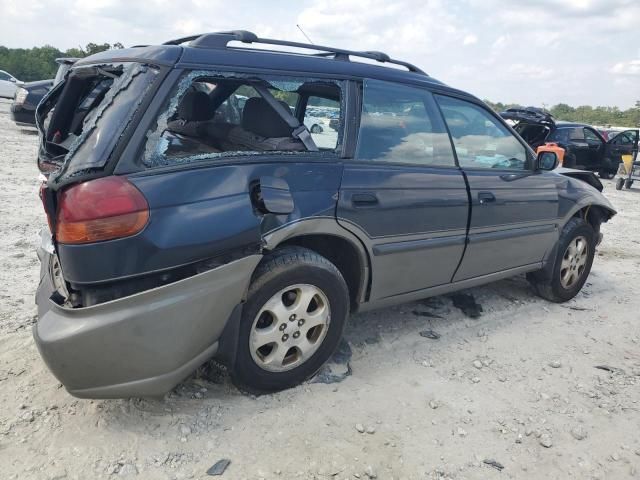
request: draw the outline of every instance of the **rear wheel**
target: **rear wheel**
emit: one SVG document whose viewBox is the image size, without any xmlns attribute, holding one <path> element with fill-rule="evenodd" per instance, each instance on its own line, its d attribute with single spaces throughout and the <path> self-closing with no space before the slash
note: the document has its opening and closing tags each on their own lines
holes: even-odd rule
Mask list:
<svg viewBox="0 0 640 480">
<path fill-rule="evenodd" d="M 565 226 L 558 241 L 554 268 L 549 279 L 540 274 L 528 277 L 539 295 L 547 300 L 558 303 L 567 301 L 574 297 L 582 288 L 590 272 L 595 252 L 596 236 L 592 227 L 581 218 L 572 218 Z"/>
<path fill-rule="evenodd" d="M 348 289 L 340 272 L 330 261 L 311 250 L 299 247 L 288 247 L 266 259 L 256 272 L 245 303 L 239 330 L 239 341 L 235 363 L 232 369 L 232 378 L 239 388 L 255 393 L 271 392 L 295 386 L 313 375 L 333 353 L 341 338 L 349 307 Z"/>
<path fill-rule="evenodd" d="M 630 189 L 631 188 L 633 184 L 633 180 L 629 179 L 628 179 L 626 180 L 625 181 L 624 186 L 626 189 Z"/>
<path fill-rule="evenodd" d="M 625 181 L 625 179 L 621 177 L 619 177 L 616 181 L 616 190 L 620 190 L 623 188 Z"/>
<path fill-rule="evenodd" d="M 612 179 L 615 175 L 616 174 L 606 170 L 601 170 L 599 173 L 599 177 L 603 179 L 608 179 L 606 180 Z"/>
<path fill-rule="evenodd" d="M 320 125 L 316 124 L 315 124 L 311 127 L 310 132 L 310 133 L 319 134 L 317 133 L 322 133 L 323 129 Z"/>
</svg>

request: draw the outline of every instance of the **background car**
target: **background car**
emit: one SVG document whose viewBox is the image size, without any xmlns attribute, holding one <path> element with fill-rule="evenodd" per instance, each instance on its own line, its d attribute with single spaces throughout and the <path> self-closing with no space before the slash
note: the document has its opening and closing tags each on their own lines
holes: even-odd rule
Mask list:
<svg viewBox="0 0 640 480">
<path fill-rule="evenodd" d="M 62 81 L 71 67 L 78 59 L 74 57 L 68 57 L 55 59 L 59 66 L 55 78 L 51 79 L 26 83 L 19 87 L 15 95 L 15 99 L 11 107 L 11 114 L 14 121 L 18 126 L 35 126 L 35 109 L 41 100 L 53 86 Z"/>
<path fill-rule="evenodd" d="M 555 143 L 564 149 L 565 153 L 563 166 L 597 172 L 603 178 L 613 178 L 622 159 L 622 155 L 631 153 L 631 145 L 613 143 L 611 140 L 606 140 L 595 128 L 587 124 L 556 121 L 551 114 L 539 108 L 531 107 L 524 108 L 512 108 L 499 113 L 504 119 L 514 121 L 514 128 L 529 145 L 535 149 L 546 143 Z"/>
<path fill-rule="evenodd" d="M 6 71 L 0 70 L 0 97 L 9 98 L 13 98 L 19 85 L 22 83 L 13 76 Z"/>
<path fill-rule="evenodd" d="M 19 87 L 15 95 L 15 98 L 11 106 L 11 115 L 15 123 L 19 126 L 35 126 L 35 110 L 41 99 L 46 95 L 53 85 L 53 80 L 44 80 L 26 83 Z"/>
<path fill-rule="evenodd" d="M 304 124 L 308 129 L 312 133 L 322 133 L 324 130 L 324 126 L 325 120 L 320 118 L 306 115 L 304 119 Z"/>
</svg>

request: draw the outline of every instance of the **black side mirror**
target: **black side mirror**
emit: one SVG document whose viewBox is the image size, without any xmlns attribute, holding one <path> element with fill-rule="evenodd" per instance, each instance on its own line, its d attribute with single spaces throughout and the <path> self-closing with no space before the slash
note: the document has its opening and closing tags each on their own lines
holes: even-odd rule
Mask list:
<svg viewBox="0 0 640 480">
<path fill-rule="evenodd" d="M 547 171 L 554 170 L 558 166 L 559 162 L 558 158 L 555 152 L 539 152 L 537 159 L 537 169 L 540 170 Z"/>
</svg>

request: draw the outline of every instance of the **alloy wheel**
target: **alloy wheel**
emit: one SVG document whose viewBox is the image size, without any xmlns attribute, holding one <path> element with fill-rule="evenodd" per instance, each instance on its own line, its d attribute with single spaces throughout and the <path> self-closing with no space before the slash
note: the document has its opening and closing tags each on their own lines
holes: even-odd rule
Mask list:
<svg viewBox="0 0 640 480">
<path fill-rule="evenodd" d="M 331 317 L 329 301 L 323 291 L 314 285 L 304 284 L 296 284 L 280 290 L 267 301 L 256 316 L 252 325 L 249 341 L 251 354 L 255 363 L 263 369 L 272 372 L 283 372 L 297 367 L 313 356 L 327 335 Z"/>
<path fill-rule="evenodd" d="M 588 242 L 584 236 L 578 236 L 570 242 L 563 256 L 560 271 L 560 281 L 563 288 L 568 289 L 572 288 L 579 280 L 582 276 L 585 270 L 589 252 Z"/>
</svg>

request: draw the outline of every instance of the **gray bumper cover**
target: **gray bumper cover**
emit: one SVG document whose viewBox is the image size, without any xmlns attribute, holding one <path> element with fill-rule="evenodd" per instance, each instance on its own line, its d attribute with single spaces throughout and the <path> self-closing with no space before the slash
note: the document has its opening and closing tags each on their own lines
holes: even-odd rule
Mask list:
<svg viewBox="0 0 640 480">
<path fill-rule="evenodd" d="M 62 307 L 49 300 L 51 285 L 48 273 L 43 276 L 37 297 L 40 317 L 33 330 L 35 341 L 47 366 L 72 395 L 83 398 L 118 398 L 134 396 L 151 396 L 164 394 L 216 353 L 220 336 L 235 306 L 243 300 L 251 275 L 261 256 L 252 255 L 217 268 L 174 283 L 123 298 L 90 307 L 73 309 Z"/>
</svg>

